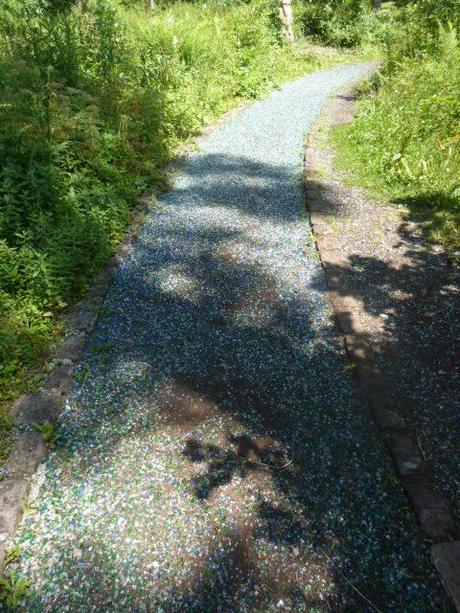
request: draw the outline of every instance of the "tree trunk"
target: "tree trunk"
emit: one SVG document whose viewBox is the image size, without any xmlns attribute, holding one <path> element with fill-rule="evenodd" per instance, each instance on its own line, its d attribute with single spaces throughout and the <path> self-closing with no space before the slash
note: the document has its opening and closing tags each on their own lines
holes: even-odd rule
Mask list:
<svg viewBox="0 0 460 613">
<path fill-rule="evenodd" d="M 281 0 L 280 4 L 279 15 L 280 19 L 282 23 L 282 32 L 287 41 L 292 42 L 294 39 L 294 33 L 293 29 L 294 21 L 292 7 L 292 0 Z"/>
</svg>

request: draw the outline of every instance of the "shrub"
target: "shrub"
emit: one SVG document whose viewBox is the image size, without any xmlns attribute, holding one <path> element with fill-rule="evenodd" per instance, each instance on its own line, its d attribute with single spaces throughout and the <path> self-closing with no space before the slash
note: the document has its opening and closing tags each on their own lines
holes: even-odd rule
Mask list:
<svg viewBox="0 0 460 613">
<path fill-rule="evenodd" d="M 373 27 L 371 0 L 307 0 L 302 3 L 298 9 L 298 15 L 302 30 L 307 36 L 312 36 L 327 44 L 349 47 L 356 46 L 368 39 Z"/>
</svg>

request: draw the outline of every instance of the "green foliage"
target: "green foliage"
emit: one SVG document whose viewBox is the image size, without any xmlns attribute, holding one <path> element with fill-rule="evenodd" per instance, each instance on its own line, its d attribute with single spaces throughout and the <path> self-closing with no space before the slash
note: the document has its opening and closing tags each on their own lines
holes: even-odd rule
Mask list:
<svg viewBox="0 0 460 613">
<path fill-rule="evenodd" d="M 314 37 L 327 44 L 349 47 L 356 46 L 371 39 L 374 28 L 378 20 L 374 18 L 370 0 L 303 0 L 296 9 L 300 26 L 304 34 Z"/>
<path fill-rule="evenodd" d="M 18 608 L 22 600 L 31 586 L 31 581 L 27 579 L 18 576 L 14 571 L 10 570 L 4 575 L 0 577 L 0 605 L 4 605 L 7 610 L 14 610 Z"/>
<path fill-rule="evenodd" d="M 460 248 L 460 48 L 456 31 L 449 18 L 457 15 L 451 10 L 453 5 L 449 0 L 439 6 L 438 17 L 445 19 L 435 21 L 425 11 L 430 5 L 428 1 L 403 9 L 407 12 L 403 21 L 413 19 L 413 32 L 418 32 L 419 44 L 404 36 L 407 29 L 405 25 L 389 46 L 388 61 L 371 89 L 371 95 L 362 103 L 359 115 L 351 124 L 339 130 L 336 137 L 341 151 L 342 164 L 354 169 L 354 173 L 368 186 L 384 191 L 386 195 L 407 206 L 413 216 L 425 219 L 429 238 L 442 243 L 452 254 Z"/>
<path fill-rule="evenodd" d="M 4 564 L 6 565 L 14 563 L 18 561 L 22 552 L 20 547 L 18 546 L 13 546 L 6 551 L 5 555 Z"/>
<path fill-rule="evenodd" d="M 12 418 L 8 415 L 0 415 L 0 464 L 7 458 L 9 447 L 13 440 L 13 434 L 14 422 Z M 0 476 L 0 481 L 2 478 Z"/>
<path fill-rule="evenodd" d="M 59 437 L 59 435 L 53 423 L 49 422 L 44 423 L 35 425 L 35 429 L 41 433 L 46 444 L 50 449 L 55 447 Z"/>
<path fill-rule="evenodd" d="M 460 27 L 460 0 L 433 0 L 403 1 L 399 0 L 395 5 L 395 19 L 397 24 L 387 42 L 387 52 L 388 58 L 387 69 L 397 69 L 400 62 L 407 58 L 422 58 L 428 55 L 436 54 L 439 49 L 439 27 L 447 28 L 449 24 L 458 31 Z"/>
</svg>

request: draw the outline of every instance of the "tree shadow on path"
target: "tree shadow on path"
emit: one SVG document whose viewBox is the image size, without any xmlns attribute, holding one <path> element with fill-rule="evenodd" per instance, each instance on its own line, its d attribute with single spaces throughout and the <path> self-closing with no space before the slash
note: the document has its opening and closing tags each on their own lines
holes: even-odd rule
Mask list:
<svg viewBox="0 0 460 613">
<path fill-rule="evenodd" d="M 251 161 L 226 157 L 209 161 L 202 167 L 213 174 L 218 166 L 223 185 L 206 185 L 206 177 L 193 168 L 194 187 L 180 181 L 173 203 L 168 194 L 163 200 L 164 208 L 149 215 L 132 254 L 122 264 L 80 368 L 87 377 L 75 386 L 71 401 L 76 409 L 62 422 L 58 454 L 66 455 L 72 486 L 95 481 L 97 471 L 108 474 L 106 486 L 120 492 L 140 478 L 139 494 L 133 503 L 142 508 L 143 487 L 149 487 L 149 477 L 136 473 L 136 458 L 132 459 L 120 483 L 111 476 L 128 441 L 145 441 L 152 454 L 152 471 L 163 461 L 165 470 L 154 474 L 158 488 L 175 490 L 184 510 L 177 510 L 177 521 L 193 530 L 198 508 L 203 522 L 216 515 L 217 539 L 210 533 L 200 544 L 203 553 L 188 580 L 179 583 L 166 604 L 161 599 L 162 582 L 150 584 L 152 605 L 168 611 L 248 610 L 338 610 L 369 611 L 373 603 L 382 610 L 442 611 L 446 604 L 427 557 L 427 548 L 414 524 L 372 419 L 347 368 L 342 342 L 334 325 L 324 283 L 305 215 L 302 194 L 292 190 L 292 170 L 277 166 L 252 165 Z M 161 526 L 164 507 L 151 502 L 150 515 Z M 98 530 L 96 547 L 102 548 L 107 537 Z M 284 205 L 275 207 L 265 202 L 279 196 Z M 148 542 L 150 559 L 156 556 L 156 543 Z M 54 487 L 59 491 L 65 481 L 59 476 Z M 97 347 L 109 344 L 111 350 L 101 354 Z M 186 205 L 192 189 L 195 206 Z M 97 597 L 104 603 L 104 591 Z"/>
</svg>

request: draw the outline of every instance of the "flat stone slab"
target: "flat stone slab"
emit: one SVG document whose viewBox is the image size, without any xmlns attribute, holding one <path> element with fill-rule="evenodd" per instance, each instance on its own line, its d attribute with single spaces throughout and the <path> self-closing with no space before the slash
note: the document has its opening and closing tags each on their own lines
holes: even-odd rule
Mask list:
<svg viewBox="0 0 460 613">
<path fill-rule="evenodd" d="M 27 432 L 20 435 L 13 448 L 6 463 L 6 467 L 10 477 L 21 477 L 33 475 L 44 456 L 46 452 L 46 447 L 41 432 Z"/>
<path fill-rule="evenodd" d="M 56 390 L 66 396 L 71 388 L 73 368 L 71 363 L 59 363 L 54 365 L 52 369 L 43 382 L 43 389 L 49 391 Z"/>
<path fill-rule="evenodd" d="M 27 495 L 29 488 L 27 481 L 23 479 L 8 479 L 0 483 L 0 543 L 5 543 L 9 539 L 20 520 L 22 513 L 25 499 Z"/>
<path fill-rule="evenodd" d="M 423 459 L 416 443 L 412 438 L 405 434 L 395 433 L 391 433 L 386 438 L 387 444 L 391 450 L 394 459 L 399 473 L 403 476 L 408 476 L 413 474 L 423 466 Z"/>
<path fill-rule="evenodd" d="M 427 534 L 433 539 L 438 540 L 445 538 L 454 533 L 455 526 L 446 501 L 437 491 L 427 485 L 420 479 L 412 479 L 407 477 L 402 479 L 403 486 L 419 518 L 422 527 Z"/>
<path fill-rule="evenodd" d="M 78 330 L 88 332 L 93 328 L 98 316 L 98 311 L 96 306 L 91 303 L 83 303 L 70 314 L 69 319 L 69 325 L 72 330 Z"/>
<path fill-rule="evenodd" d="M 57 350 L 54 357 L 57 359 L 68 359 L 73 362 L 77 361 L 80 357 L 82 353 L 86 340 L 86 334 L 78 334 L 78 335 L 67 337 L 63 342 Z"/>
<path fill-rule="evenodd" d="M 50 390 L 31 395 L 23 395 L 15 402 L 10 412 L 11 415 L 15 420 L 18 425 L 30 425 L 44 423 L 48 421 L 52 421 L 56 419 L 62 409 L 64 402 L 61 392 L 56 390 Z"/>
<path fill-rule="evenodd" d="M 440 575 L 446 589 L 453 601 L 457 611 L 460 611 L 460 541 L 437 544 L 432 547 L 431 551 L 434 563 Z"/>
</svg>

